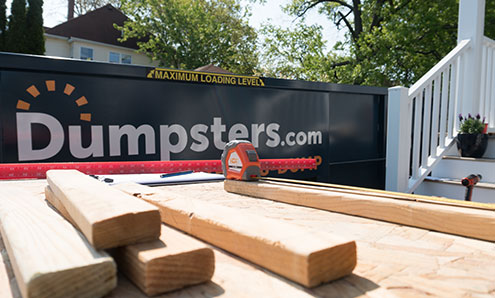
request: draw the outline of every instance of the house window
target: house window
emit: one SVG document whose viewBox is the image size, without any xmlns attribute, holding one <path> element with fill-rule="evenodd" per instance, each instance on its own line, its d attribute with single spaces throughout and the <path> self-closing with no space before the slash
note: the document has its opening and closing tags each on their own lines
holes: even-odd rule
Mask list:
<svg viewBox="0 0 495 298">
<path fill-rule="evenodd" d="M 132 59 L 131 55 L 126 54 L 122 54 L 121 57 L 121 63 L 124 64 L 132 64 Z"/>
<path fill-rule="evenodd" d="M 114 63 L 120 63 L 120 53 L 112 52 L 110 52 L 109 57 L 109 62 Z"/>
<path fill-rule="evenodd" d="M 109 62 L 113 63 L 132 64 L 132 59 L 131 55 L 127 54 L 122 54 L 115 52 L 110 52 L 109 55 Z"/>
<path fill-rule="evenodd" d="M 80 59 L 85 60 L 93 60 L 93 50 L 92 48 L 82 47 L 80 49 Z"/>
</svg>

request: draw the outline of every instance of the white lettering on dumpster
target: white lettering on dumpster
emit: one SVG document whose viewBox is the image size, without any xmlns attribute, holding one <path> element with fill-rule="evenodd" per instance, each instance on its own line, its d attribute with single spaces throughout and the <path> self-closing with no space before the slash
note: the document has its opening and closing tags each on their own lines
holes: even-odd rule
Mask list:
<svg viewBox="0 0 495 298">
<path fill-rule="evenodd" d="M 38 161 L 52 158 L 60 152 L 67 142 L 70 154 L 77 159 L 82 159 L 90 157 L 104 157 L 105 141 L 105 132 L 108 136 L 109 156 L 122 156 L 121 147 L 127 148 L 127 155 L 139 155 L 139 141 L 144 140 L 144 154 L 148 155 L 160 152 L 160 160 L 171 160 L 171 154 L 181 153 L 188 148 L 195 152 L 205 152 L 210 146 L 210 139 L 216 149 L 223 150 L 226 142 L 235 139 L 243 139 L 250 140 L 257 149 L 262 145 L 272 148 L 283 146 L 294 146 L 319 145 L 323 143 L 321 131 L 311 131 L 287 132 L 284 138 L 280 137 L 280 123 L 255 123 L 250 125 L 250 129 L 245 124 L 237 123 L 228 128 L 222 121 L 222 117 L 213 117 L 211 125 L 201 124 L 193 125 L 188 131 L 184 126 L 177 124 L 159 125 L 158 143 L 156 131 L 150 124 L 143 124 L 137 127 L 129 124 L 119 125 L 109 125 L 106 129 L 101 125 L 91 125 L 91 143 L 85 148 L 82 144 L 81 126 L 73 125 L 66 128 L 53 116 L 45 113 L 23 112 L 16 113 L 18 152 L 19 161 Z M 33 126 L 42 126 L 48 130 L 50 136 L 47 144 L 42 148 L 34 148 L 33 139 L 34 141 Z M 266 138 L 265 144 L 260 144 L 260 138 L 264 134 Z M 160 148 L 157 152 L 156 148 L 157 142 Z M 65 140 L 65 135 L 68 135 L 68 140 Z M 123 143 L 127 139 L 127 144 Z"/>
</svg>

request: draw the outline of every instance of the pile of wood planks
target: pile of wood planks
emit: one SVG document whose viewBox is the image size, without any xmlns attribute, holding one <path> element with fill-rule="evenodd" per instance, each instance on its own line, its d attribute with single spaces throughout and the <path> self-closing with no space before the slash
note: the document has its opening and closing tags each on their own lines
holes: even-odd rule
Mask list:
<svg viewBox="0 0 495 298">
<path fill-rule="evenodd" d="M 5 264 L 11 263 L 23 297 L 101 297 L 110 292 L 109 297 L 141 297 L 163 293 L 208 280 L 213 280 L 171 295 L 207 296 L 214 295 L 240 296 L 247 291 L 253 296 L 271 296 L 275 293 L 324 296 L 352 296 L 359 292 L 365 297 L 384 296 L 390 291 L 415 297 L 418 293 L 442 295 L 450 291 L 455 297 L 475 293 L 493 293 L 493 266 L 481 266 L 493 258 L 493 243 L 429 231 L 433 230 L 464 234 L 472 238 L 494 239 L 495 207 L 459 203 L 425 197 L 407 196 L 370 190 L 348 189 L 270 181 L 213 183 L 159 187 L 126 184 L 110 187 L 90 177 L 72 171 L 58 172 L 53 171 L 48 181 L 7 183 L 0 185 L 0 218 L 2 238 L 9 256 Z M 234 261 L 251 270 L 252 276 L 246 271 L 232 270 Z M 424 228 L 419 229 L 390 223 L 391 221 Z M 137 220 L 131 218 L 144 212 L 148 215 Z M 135 227 L 124 227 L 142 224 L 143 234 Z M 45 197 L 49 204 L 41 199 L 43 187 Z M 359 252 L 359 263 L 356 257 L 356 244 Z M 119 275 L 117 288 L 117 271 L 128 277 Z M 123 201 L 117 205 L 115 198 Z"/>
<path fill-rule="evenodd" d="M 147 295 L 152 296 L 209 281 L 214 273 L 215 264 L 213 250 L 205 244 L 177 230 L 182 231 L 243 258 L 306 287 L 312 287 L 350 275 L 358 262 L 355 241 L 316 231 L 309 231 L 293 224 L 286 223 L 186 196 L 178 192 L 169 192 L 135 184 L 120 185 L 111 187 L 75 170 L 52 170 L 47 172 L 47 183 L 45 194 L 47 204 L 23 192 L 8 186 L 0 187 L 0 218 L 2 235 L 23 297 L 101 297 L 110 292 L 117 285 L 117 271 L 121 272 Z"/>
<path fill-rule="evenodd" d="M 141 198 L 157 206 L 160 210 L 162 221 L 187 233 L 197 237 L 307 287 L 313 287 L 329 281 L 335 280 L 350 274 L 356 266 L 357 258 L 355 241 L 316 231 L 309 231 L 296 225 L 275 220 L 242 211 L 238 209 L 222 206 L 186 196 L 178 192 L 160 190 L 136 184 L 121 184 L 116 187 L 127 193 Z"/>
<path fill-rule="evenodd" d="M 40 200 L 11 187 L 5 186 L 0 187 L 0 216 L 2 237 L 5 243 L 23 297 L 101 297 L 109 293 L 117 284 L 117 270 L 123 273 L 147 295 L 154 295 L 178 289 L 210 280 L 214 271 L 214 257 L 212 249 L 192 238 L 162 224 L 158 208 L 137 198 L 124 193 L 75 170 L 55 170 L 47 172 L 48 184 L 45 190 L 46 199 L 67 221 Z"/>
<path fill-rule="evenodd" d="M 105 252 L 94 249 L 83 236 L 44 203 L 19 189 L 3 185 L 0 189 L 0 213 L 2 237 L 12 264 L 19 288 L 24 297 L 99 297 L 111 291 L 116 285 L 116 266 L 111 257 Z"/>
</svg>

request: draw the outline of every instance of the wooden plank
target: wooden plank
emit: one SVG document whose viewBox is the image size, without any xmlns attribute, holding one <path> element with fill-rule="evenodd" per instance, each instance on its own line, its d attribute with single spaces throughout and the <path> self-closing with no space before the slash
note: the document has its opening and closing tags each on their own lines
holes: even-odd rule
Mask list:
<svg viewBox="0 0 495 298">
<path fill-rule="evenodd" d="M 356 249 L 355 242 L 314 230 L 304 229 L 297 225 L 282 222 L 231 208 L 205 202 L 185 196 L 178 192 L 172 192 L 164 193 L 160 190 L 135 184 L 121 184 L 116 187 L 128 193 L 139 197 L 159 207 L 164 222 L 237 255 L 301 284 L 308 287 L 313 287 L 325 282 L 337 279 L 350 274 L 356 265 Z"/>
<path fill-rule="evenodd" d="M 355 216 L 250 197 L 224 191 L 224 182 L 213 182 L 182 185 L 172 185 L 157 187 L 166 192 L 176 192 L 212 203 L 237 209 L 279 221 L 298 225 L 308 229 L 355 239 L 359 252 L 359 261 L 352 274 L 333 282 L 309 289 L 218 248 L 212 247 L 215 255 L 215 272 L 211 281 L 155 297 L 165 298 L 176 297 L 372 297 L 429 297 L 444 296 L 447 292 L 452 297 L 492 297 L 495 292 L 495 252 L 493 242 L 480 240 L 442 233 Z M 7 285 L 4 289 L 0 284 L 0 297 L 20 298 L 8 256 L 0 237 L 1 265 L 5 269 Z M 141 291 L 123 275 L 118 275 L 118 287 L 105 298 L 145 298 L 145 294 Z M 44 201 L 45 180 L 29 180 L 25 181 L 0 181 L 0 185 L 15 185 L 27 191 L 40 200 Z"/>
<path fill-rule="evenodd" d="M 160 236 L 161 223 L 158 209 L 150 204 L 123 193 L 76 170 L 49 170 L 47 174 L 47 180 L 53 192 L 61 201 L 70 216 L 91 244 L 98 249 L 106 249 L 141 242 L 156 240 Z"/>
<path fill-rule="evenodd" d="M 50 187 L 50 186 L 47 185 L 44 192 L 46 201 L 62 216 L 69 222 L 77 229 L 77 225 L 70 216 L 67 210 L 62 203 L 54 194 Z"/>
<path fill-rule="evenodd" d="M 435 297 L 428 289 L 435 282 L 444 292 L 454 297 L 485 295 L 490 298 L 495 292 L 495 251 L 491 242 L 452 235 L 355 216 L 294 205 L 250 197 L 222 191 L 223 187 L 223 183 L 207 183 L 184 186 L 166 186 L 167 192 L 180 192 L 199 199 L 252 213 L 282 221 L 286 221 L 309 228 L 347 237 L 352 236 L 356 241 L 359 254 L 358 264 L 353 274 L 363 278 L 360 288 L 364 290 L 367 281 L 371 281 L 399 297 Z M 311 290 L 312 294 L 319 297 L 362 297 L 347 287 L 338 288 L 343 283 L 333 282 Z M 352 283 L 351 275 L 341 280 L 348 284 Z M 469 247 L 457 245 L 464 242 L 469 243 Z M 368 288 L 366 295 L 374 292 Z"/>
<path fill-rule="evenodd" d="M 152 296 L 180 289 L 187 286 L 199 284 L 210 280 L 214 272 L 215 262 L 212 249 L 200 242 L 172 228 L 162 225 L 160 239 L 145 243 L 134 244 L 116 248 L 112 253 L 117 262 L 119 271 L 123 273 L 147 295 Z M 44 189 L 46 198 L 69 222 L 73 222 L 60 200 L 54 195 L 49 186 Z"/>
<path fill-rule="evenodd" d="M 122 272 L 145 293 L 150 296 L 177 290 L 188 286 L 195 285 L 209 281 L 213 275 L 215 268 L 215 260 L 213 251 L 204 244 L 172 228 L 162 225 L 162 227 L 160 239 L 151 242 L 135 244 L 116 249 L 114 256 L 117 262 L 119 270 Z"/>
<path fill-rule="evenodd" d="M 443 232 L 476 238 L 486 240 L 495 241 L 495 212 L 491 210 L 484 210 L 472 208 L 429 203 L 402 199 L 396 199 L 362 194 L 339 192 L 321 187 L 309 186 L 295 186 L 291 184 L 265 181 L 255 182 L 246 182 L 226 180 L 224 184 L 225 191 L 287 203 L 376 219 Z"/>
<path fill-rule="evenodd" d="M 37 198 L 19 188 L 2 185 L 0 189 L 0 211 L 1 231 L 14 271 L 19 287 L 23 297 L 100 297 L 111 291 L 116 285 L 116 267 L 112 259 L 105 253 L 94 250 L 84 237 L 60 216 Z"/>
<path fill-rule="evenodd" d="M 382 197 L 395 199 L 399 199 L 429 203 L 439 204 L 472 208 L 495 211 L 495 204 L 468 201 L 464 201 L 442 197 L 431 196 L 405 193 L 383 190 L 360 187 L 336 184 L 317 182 L 298 180 L 281 178 L 265 177 L 264 176 L 263 181 L 271 181 L 300 185 L 303 187 L 312 186 L 323 187 L 323 189 L 330 191 L 371 196 L 376 197 Z"/>
</svg>

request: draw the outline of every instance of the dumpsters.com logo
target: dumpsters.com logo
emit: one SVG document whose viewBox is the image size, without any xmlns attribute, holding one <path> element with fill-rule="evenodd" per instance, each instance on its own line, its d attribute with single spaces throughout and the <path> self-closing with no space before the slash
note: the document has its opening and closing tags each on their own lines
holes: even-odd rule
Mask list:
<svg viewBox="0 0 495 298">
<path fill-rule="evenodd" d="M 103 125 L 90 125 L 91 140 L 87 146 L 83 145 L 82 125 L 63 125 L 57 118 L 50 114 L 31 111 L 31 105 L 36 103 L 39 96 L 45 92 L 56 94 L 59 98 L 71 100 L 80 111 L 79 116 L 81 123 L 89 124 L 92 120 L 92 114 L 87 112 L 89 100 L 80 94 L 76 96 L 76 86 L 66 82 L 57 82 L 53 80 L 45 80 L 43 84 L 31 85 L 25 90 L 24 99 L 17 99 L 16 112 L 18 161 L 37 161 L 51 159 L 63 150 L 64 144 L 68 144 L 70 155 L 77 159 L 104 157 L 105 151 L 104 140 L 108 140 L 107 154 L 112 157 L 121 157 L 121 143 L 127 141 L 127 155 L 143 155 L 139 150 L 139 140 L 144 138 L 144 155 L 156 155 L 156 144 L 159 143 L 159 155 L 161 160 L 170 160 L 172 154 L 180 153 L 188 149 L 195 152 L 205 152 L 211 145 L 221 151 L 229 140 L 238 139 L 250 140 L 256 148 L 263 146 L 271 148 L 282 146 L 295 146 L 322 145 L 322 131 L 311 131 L 287 132 L 284 137 L 280 135 L 280 123 L 254 123 L 247 125 L 238 122 L 228 128 L 223 122 L 221 117 L 214 117 L 209 124 L 198 123 L 187 129 L 180 124 L 162 125 L 143 124 L 137 127 L 129 124 L 117 125 L 109 125 L 104 129 Z M 43 127 L 49 134 L 48 140 L 42 140 L 40 145 L 40 136 L 36 135 L 34 126 Z M 158 127 L 158 137 L 155 131 Z"/>
<path fill-rule="evenodd" d="M 50 93 L 63 92 L 63 95 L 71 99 L 76 87 L 68 83 L 59 84 L 54 80 L 46 80 L 42 86 L 30 85 L 25 91 L 29 94 L 18 100 L 16 107 L 18 111 L 16 114 L 18 153 L 18 157 L 19 161 L 24 161 L 43 160 L 55 156 L 62 148 L 64 144 L 64 131 L 60 122 L 53 116 L 44 113 L 30 112 L 31 106 L 38 98 L 44 92 Z M 50 133 L 51 138 L 47 146 L 40 149 L 35 149 L 33 145 L 33 133 L 32 128 L 34 124 L 40 124 L 45 126 Z M 74 143 L 74 151 L 80 155 L 84 149 L 81 145 L 81 126 L 70 127 L 71 135 L 78 136 L 79 144 Z M 73 99 L 76 106 L 81 109 L 87 105 L 88 101 L 84 95 Z M 92 114 L 87 112 L 81 111 L 79 114 L 79 119 L 84 122 L 91 122 Z M 78 144 L 80 148 L 76 148 Z"/>
</svg>

